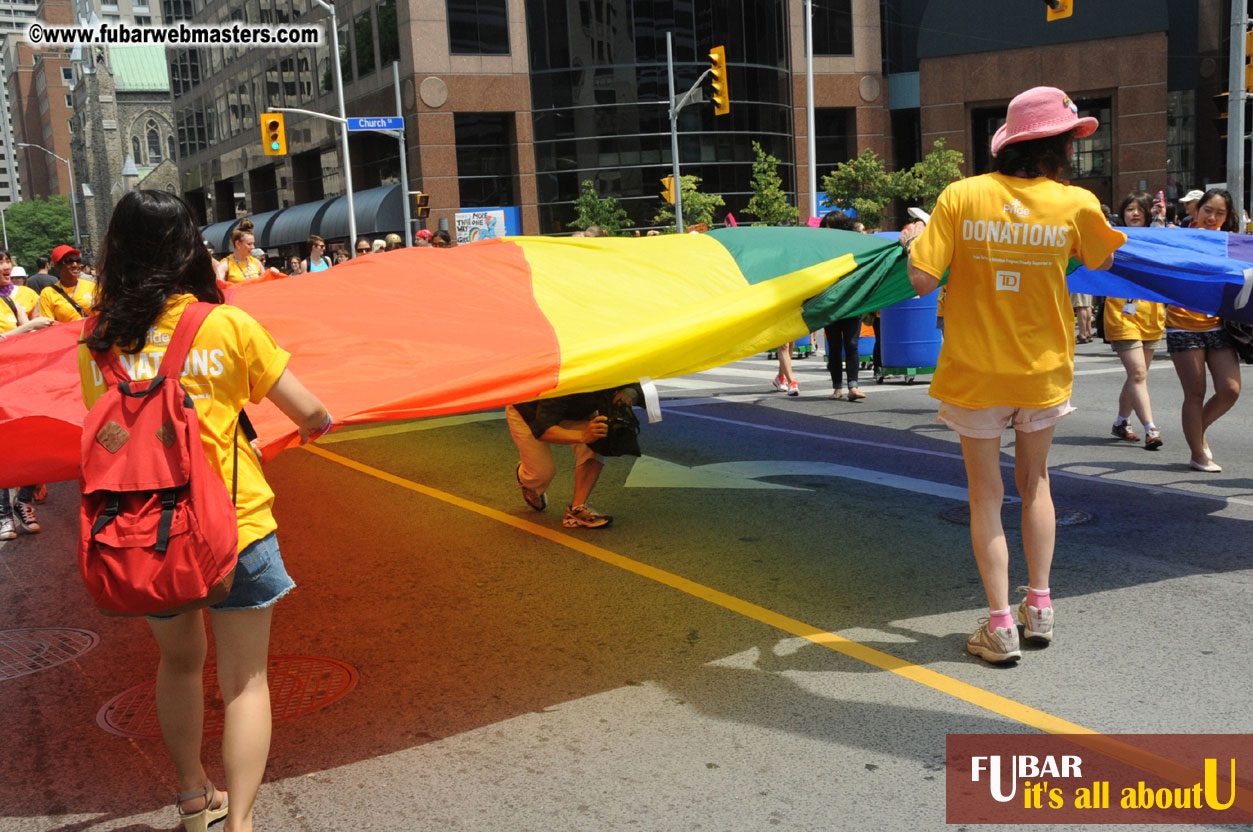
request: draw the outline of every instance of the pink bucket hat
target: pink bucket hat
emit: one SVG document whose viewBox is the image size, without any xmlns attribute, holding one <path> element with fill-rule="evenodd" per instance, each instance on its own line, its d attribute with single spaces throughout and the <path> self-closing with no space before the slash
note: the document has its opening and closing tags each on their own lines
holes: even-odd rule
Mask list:
<svg viewBox="0 0 1253 832">
<path fill-rule="evenodd" d="M 991 143 L 991 152 L 994 157 L 1008 144 L 1062 134 L 1074 130 L 1077 138 L 1087 137 L 1097 130 L 1099 123 L 1094 117 L 1078 117 L 1078 109 L 1065 92 L 1055 87 L 1034 87 L 1019 94 L 1009 103 L 1007 121 L 995 133 Z"/>
</svg>

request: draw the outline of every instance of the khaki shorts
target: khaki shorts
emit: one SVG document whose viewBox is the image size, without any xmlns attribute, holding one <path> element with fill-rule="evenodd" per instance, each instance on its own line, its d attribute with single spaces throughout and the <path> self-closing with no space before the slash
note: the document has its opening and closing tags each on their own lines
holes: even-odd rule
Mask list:
<svg viewBox="0 0 1253 832">
<path fill-rule="evenodd" d="M 941 403 L 936 421 L 946 425 L 962 436 L 981 439 L 998 438 L 1011 423 L 1015 431 L 1030 432 L 1043 430 L 1054 426 L 1064 417 L 1077 409 L 1068 401 L 1048 408 L 1036 409 L 1002 406 L 979 409 L 970 409 L 947 403 Z"/>
<path fill-rule="evenodd" d="M 1155 351 L 1161 347 L 1161 339 L 1151 341 L 1131 340 L 1115 340 L 1109 342 L 1114 352 L 1119 352 L 1133 350 L 1139 348 Z"/>
</svg>

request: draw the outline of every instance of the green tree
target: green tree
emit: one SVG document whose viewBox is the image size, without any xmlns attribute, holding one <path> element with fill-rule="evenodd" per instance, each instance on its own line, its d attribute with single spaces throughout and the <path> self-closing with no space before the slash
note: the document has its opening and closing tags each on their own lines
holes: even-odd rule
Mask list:
<svg viewBox="0 0 1253 832">
<path fill-rule="evenodd" d="M 53 248 L 62 244 L 74 244 L 73 220 L 67 195 L 56 195 L 46 199 L 37 198 L 12 204 L 4 212 L 5 227 L 10 251 L 15 262 L 33 275 L 36 257 L 49 255 Z"/>
<path fill-rule="evenodd" d="M 945 148 L 945 142 L 942 138 L 935 141 L 932 149 L 923 160 L 915 164 L 910 170 L 899 175 L 899 197 L 906 200 L 920 202 L 923 209 L 929 212 L 933 210 L 939 195 L 949 183 L 962 178 L 961 166 L 964 161 L 964 155 L 959 151 Z"/>
<path fill-rule="evenodd" d="M 837 165 L 831 173 L 823 177 L 822 183 L 828 199 L 833 205 L 855 208 L 859 219 L 867 229 L 877 229 L 882 225 L 884 208 L 897 196 L 901 186 L 901 177 L 897 174 L 886 171 L 882 161 L 870 148 L 865 148 L 859 156 Z"/>
<path fill-rule="evenodd" d="M 789 204 L 778 169 L 780 160 L 765 152 L 758 142 L 753 141 L 752 145 L 756 156 L 750 186 L 754 194 L 745 208 L 745 213 L 755 216 L 765 225 L 776 225 L 782 222 L 790 224 L 797 222 L 799 214 L 798 208 Z"/>
<path fill-rule="evenodd" d="M 616 199 L 612 197 L 600 198 L 592 180 L 586 180 L 582 183 L 582 190 L 574 204 L 577 214 L 576 218 L 571 224 L 574 228 L 585 229 L 594 225 L 599 226 L 607 231 L 611 237 L 615 235 L 630 221 L 627 212 L 619 206 Z"/>
<path fill-rule="evenodd" d="M 699 186 L 702 181 L 701 177 L 693 175 L 682 175 L 681 180 L 681 194 L 684 225 L 689 226 L 703 222 L 712 227 L 716 209 L 725 205 L 724 197 L 714 194 L 704 194 L 699 191 Z M 674 207 L 666 203 L 661 209 L 654 219 L 654 224 L 664 226 L 674 223 Z"/>
</svg>

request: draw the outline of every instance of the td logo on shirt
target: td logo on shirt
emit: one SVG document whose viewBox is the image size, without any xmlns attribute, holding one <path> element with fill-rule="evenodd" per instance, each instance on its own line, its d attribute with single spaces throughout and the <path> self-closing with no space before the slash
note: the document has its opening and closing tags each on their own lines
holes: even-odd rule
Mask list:
<svg viewBox="0 0 1253 832">
<path fill-rule="evenodd" d="M 1020 284 L 1021 276 L 1019 272 L 1003 271 L 998 270 L 996 274 L 996 287 L 997 291 L 1011 291 L 1018 292 Z"/>
</svg>

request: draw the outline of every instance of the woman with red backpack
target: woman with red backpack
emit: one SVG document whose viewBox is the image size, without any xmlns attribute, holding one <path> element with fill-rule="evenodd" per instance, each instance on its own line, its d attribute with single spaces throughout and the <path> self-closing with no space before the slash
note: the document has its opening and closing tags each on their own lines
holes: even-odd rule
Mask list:
<svg viewBox="0 0 1253 832">
<path fill-rule="evenodd" d="M 271 714 L 266 674 L 272 605 L 295 586 L 284 567 L 275 536 L 276 524 L 271 511 L 274 496 L 244 433 L 239 428 L 242 407 L 268 398 L 299 427 L 302 443 L 329 431 L 331 420 L 323 405 L 285 368 L 290 357 L 254 319 L 236 307 L 224 305 L 213 265 L 188 206 L 179 198 L 156 190 L 128 192 L 117 204 L 104 240 L 95 310 L 99 318 L 80 344 L 79 363 L 84 401 L 90 409 L 123 370 L 136 383 L 154 378 L 185 310 L 206 311 L 195 302 L 212 304 L 190 343 L 186 361 L 178 361 L 182 385 L 194 406 L 203 454 L 233 500 L 238 527 L 238 557 L 228 595 L 209 609 L 217 648 L 217 673 L 226 714 L 222 745 L 227 791 L 214 788 L 201 761 L 204 697 L 201 683 L 208 644 L 201 609 L 170 615 L 148 615 L 160 653 L 156 687 L 157 712 L 163 736 L 178 775 L 177 811 L 186 830 L 200 832 L 224 815 L 226 832 L 252 830 L 253 807 L 269 753 Z M 102 438 L 110 454 L 127 455 L 127 437 L 119 434 Z M 134 437 L 130 448 L 139 448 L 143 437 Z"/>
</svg>

